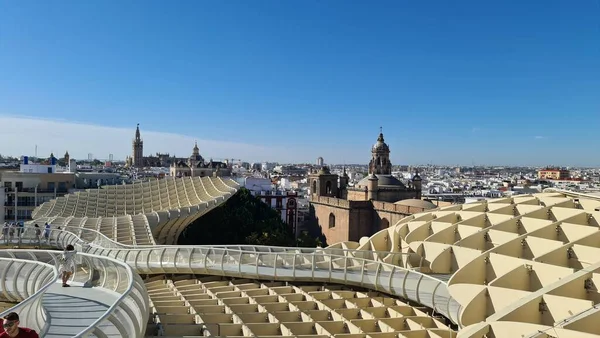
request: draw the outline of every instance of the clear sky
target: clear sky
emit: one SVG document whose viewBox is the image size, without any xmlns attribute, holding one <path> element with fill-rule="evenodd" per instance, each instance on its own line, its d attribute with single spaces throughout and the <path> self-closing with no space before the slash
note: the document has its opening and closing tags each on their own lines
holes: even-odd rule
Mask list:
<svg viewBox="0 0 600 338">
<path fill-rule="evenodd" d="M 600 2 L 596 0 L 434 1 L 283 1 L 279 0 L 175 1 L 0 1 L 0 154 L 32 154 L 37 143 L 39 153 L 69 151 L 73 157 L 107 157 L 110 152 L 120 159 L 129 154 L 136 123 L 141 123 L 146 152 L 164 151 L 188 156 L 196 138 L 204 157 L 241 158 L 250 161 L 314 162 L 319 155 L 330 163 L 368 163 L 370 147 L 382 126 L 395 164 L 449 164 L 600 165 Z"/>
</svg>

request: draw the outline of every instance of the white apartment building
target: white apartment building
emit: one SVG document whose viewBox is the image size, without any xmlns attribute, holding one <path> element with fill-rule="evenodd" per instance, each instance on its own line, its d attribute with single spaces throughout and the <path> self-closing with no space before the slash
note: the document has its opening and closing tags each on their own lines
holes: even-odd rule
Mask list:
<svg viewBox="0 0 600 338">
<path fill-rule="evenodd" d="M 53 156 L 49 161 L 49 164 L 42 164 L 30 163 L 28 157 L 24 156 L 21 162 L 19 171 L 13 170 L 0 171 L 0 186 L 4 188 L 0 190 L 0 222 L 9 221 L 13 221 L 18 222 L 30 220 L 32 211 L 41 204 L 52 199 L 65 194 L 75 187 L 75 174 L 68 172 L 61 173 L 57 172 L 56 160 Z"/>
</svg>

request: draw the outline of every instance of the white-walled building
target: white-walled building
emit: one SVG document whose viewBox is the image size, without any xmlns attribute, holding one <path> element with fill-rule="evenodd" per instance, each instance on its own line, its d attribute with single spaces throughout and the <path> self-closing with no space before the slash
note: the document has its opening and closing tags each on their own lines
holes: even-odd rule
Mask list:
<svg viewBox="0 0 600 338">
<path fill-rule="evenodd" d="M 261 171 L 265 172 L 266 171 L 270 171 L 274 169 L 277 164 L 278 163 L 267 162 L 263 162 L 261 165 Z"/>
<path fill-rule="evenodd" d="M 297 235 L 298 227 L 298 197 L 297 192 L 277 190 L 269 179 L 257 177 L 242 177 L 235 180 L 242 186 L 251 191 L 253 195 L 259 198 L 280 214 L 282 220 L 290 226 L 292 231 Z"/>
<path fill-rule="evenodd" d="M 236 180 L 240 185 L 253 192 L 270 191 L 274 190 L 275 188 L 270 179 L 258 177 L 251 176 L 249 177 L 244 177 L 236 178 Z"/>
<path fill-rule="evenodd" d="M 53 155 L 49 160 L 51 164 L 46 164 L 30 163 L 28 156 L 23 156 L 20 164 L 20 168 L 19 172 L 25 173 L 48 174 L 56 173 L 56 159 Z"/>
<path fill-rule="evenodd" d="M 35 207 L 54 198 L 61 196 L 67 193 L 75 187 L 75 177 L 73 173 L 62 173 L 56 171 L 56 159 L 53 155 L 48 159 L 47 164 L 39 163 L 31 163 L 28 156 L 23 156 L 20 165 L 20 171 L 4 171 L 0 172 L 0 184 L 3 188 L 0 192 L 0 222 L 9 221 L 14 221 L 19 222 L 26 221 L 31 219 L 31 213 Z"/>
</svg>

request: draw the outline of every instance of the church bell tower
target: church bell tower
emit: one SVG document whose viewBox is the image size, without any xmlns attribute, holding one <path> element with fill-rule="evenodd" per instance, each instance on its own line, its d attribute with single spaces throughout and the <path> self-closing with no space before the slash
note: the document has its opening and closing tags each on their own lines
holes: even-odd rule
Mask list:
<svg viewBox="0 0 600 338">
<path fill-rule="evenodd" d="M 372 146 L 372 158 L 369 164 L 369 174 L 382 175 L 391 175 L 392 169 L 392 165 L 390 161 L 390 151 L 389 146 L 385 143 L 381 126 L 380 128 L 380 133 L 376 143 Z"/>
<path fill-rule="evenodd" d="M 132 158 L 133 166 L 138 168 L 143 167 L 143 140 L 141 139 L 139 127 L 139 123 L 138 122 L 136 130 L 135 137 L 132 143 Z"/>
</svg>

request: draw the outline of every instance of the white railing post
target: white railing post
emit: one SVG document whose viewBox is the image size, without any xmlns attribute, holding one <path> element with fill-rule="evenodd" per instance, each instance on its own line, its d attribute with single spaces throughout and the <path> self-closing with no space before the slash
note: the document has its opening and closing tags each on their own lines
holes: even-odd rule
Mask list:
<svg viewBox="0 0 600 338">
<path fill-rule="evenodd" d="M 361 258 L 360 259 L 362 263 L 361 270 L 361 279 L 360 283 L 362 287 L 364 284 L 364 280 L 365 264 L 365 260 Z"/>
<path fill-rule="evenodd" d="M 378 262 L 375 274 L 375 280 L 374 284 L 376 292 L 377 291 L 379 291 L 379 275 L 382 265 L 382 263 L 380 262 Z"/>
<path fill-rule="evenodd" d="M 222 250 L 221 261 L 221 271 L 225 270 L 224 269 L 224 265 L 225 257 L 227 253 L 226 249 L 224 249 Z"/>
</svg>

